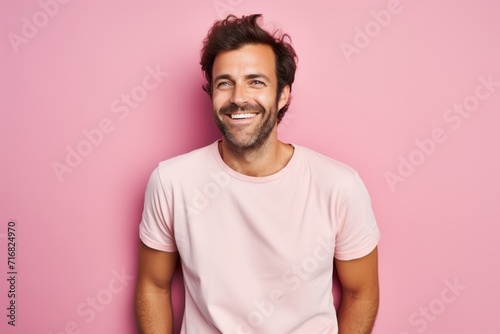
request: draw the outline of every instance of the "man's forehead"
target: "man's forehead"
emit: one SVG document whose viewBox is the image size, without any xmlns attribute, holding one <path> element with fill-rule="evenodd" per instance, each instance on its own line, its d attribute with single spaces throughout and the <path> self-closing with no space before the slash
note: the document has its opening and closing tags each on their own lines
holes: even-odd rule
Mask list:
<svg viewBox="0 0 500 334">
<path fill-rule="evenodd" d="M 275 68 L 275 58 L 273 50 L 269 45 L 261 44 L 247 44 L 237 49 L 220 52 L 216 57 L 214 62 L 213 73 L 215 75 L 220 72 L 224 72 L 232 70 L 241 70 L 245 69 L 259 73 L 274 72 Z M 248 75 L 249 73 L 244 73 Z"/>
</svg>

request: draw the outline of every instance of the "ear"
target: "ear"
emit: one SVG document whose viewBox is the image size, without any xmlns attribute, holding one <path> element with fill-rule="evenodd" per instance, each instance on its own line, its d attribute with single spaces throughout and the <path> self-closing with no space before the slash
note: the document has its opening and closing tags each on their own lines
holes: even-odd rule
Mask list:
<svg viewBox="0 0 500 334">
<path fill-rule="evenodd" d="M 288 85 L 286 85 L 283 89 L 279 98 L 278 103 L 278 110 L 279 110 L 284 106 L 285 106 L 288 101 L 289 101 L 290 95 L 290 86 Z"/>
</svg>

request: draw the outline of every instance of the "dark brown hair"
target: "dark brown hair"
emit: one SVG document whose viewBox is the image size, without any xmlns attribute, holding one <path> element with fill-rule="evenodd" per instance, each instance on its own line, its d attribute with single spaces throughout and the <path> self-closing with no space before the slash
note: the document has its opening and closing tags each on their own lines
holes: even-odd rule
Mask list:
<svg viewBox="0 0 500 334">
<path fill-rule="evenodd" d="M 211 96 L 212 94 L 212 75 L 213 65 L 216 57 L 221 51 L 235 50 L 249 44 L 262 44 L 269 45 L 273 50 L 275 57 L 275 62 L 276 74 L 278 82 L 277 87 L 277 101 L 285 85 L 289 85 L 291 90 L 295 75 L 297 58 L 295 51 L 291 45 L 291 39 L 289 35 L 283 34 L 278 30 L 271 34 L 260 27 L 256 20 L 263 16 L 259 13 L 239 18 L 233 15 L 228 15 L 226 19 L 217 21 L 213 24 L 203 42 L 200 64 L 207 82 L 202 89 Z M 290 98 L 285 105 L 278 111 L 277 120 L 279 123 L 288 109 L 290 102 Z"/>
</svg>

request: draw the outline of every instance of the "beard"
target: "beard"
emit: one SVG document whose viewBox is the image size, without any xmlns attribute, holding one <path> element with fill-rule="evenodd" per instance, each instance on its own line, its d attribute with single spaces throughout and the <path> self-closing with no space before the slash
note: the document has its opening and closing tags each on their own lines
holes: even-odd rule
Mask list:
<svg viewBox="0 0 500 334">
<path fill-rule="evenodd" d="M 265 108 L 258 104 L 246 104 L 240 107 L 235 104 L 231 103 L 219 109 L 219 113 L 214 113 L 215 122 L 229 146 L 236 152 L 241 153 L 255 151 L 262 147 L 266 142 L 275 126 L 277 122 L 277 105 L 271 108 L 266 112 Z M 229 126 L 222 121 L 221 117 L 238 111 L 245 112 L 256 112 L 262 119 L 250 135 L 245 139 L 240 139 L 238 132 L 244 130 L 243 128 L 237 125 L 233 125 Z"/>
</svg>

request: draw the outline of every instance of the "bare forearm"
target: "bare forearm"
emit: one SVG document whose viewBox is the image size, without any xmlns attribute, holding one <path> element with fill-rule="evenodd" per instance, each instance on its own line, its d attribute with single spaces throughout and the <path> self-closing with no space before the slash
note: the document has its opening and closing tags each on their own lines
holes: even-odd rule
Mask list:
<svg viewBox="0 0 500 334">
<path fill-rule="evenodd" d="M 136 292 L 135 301 L 135 309 L 138 328 L 140 334 L 173 334 L 173 315 L 170 294 L 170 292 L 162 291 L 144 291 L 144 289 L 138 288 Z"/>
<path fill-rule="evenodd" d="M 378 297 L 366 298 L 357 297 L 357 296 L 349 294 L 343 294 L 338 314 L 339 330 L 339 334 L 370 334 L 374 324 L 378 309 L 379 302 Z"/>
</svg>

